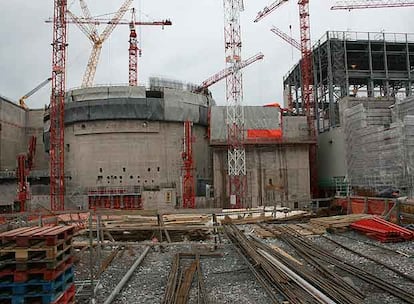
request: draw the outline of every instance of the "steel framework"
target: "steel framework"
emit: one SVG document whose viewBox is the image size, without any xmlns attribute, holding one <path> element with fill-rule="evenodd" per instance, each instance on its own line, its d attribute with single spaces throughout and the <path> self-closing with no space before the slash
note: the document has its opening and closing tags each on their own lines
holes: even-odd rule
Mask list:
<svg viewBox="0 0 414 304">
<path fill-rule="evenodd" d="M 66 79 L 65 81 L 66 71 L 67 24 L 66 20 L 67 4 L 67 0 L 54 0 L 53 42 L 52 43 L 53 52 L 52 59 L 52 87 L 50 105 L 50 188 L 51 210 L 64 210 L 64 145 L 64 111 L 65 91 Z"/>
<path fill-rule="evenodd" d="M 239 208 L 243 206 L 245 202 L 246 190 L 247 185 L 246 180 L 246 155 L 244 145 L 244 111 L 242 103 L 243 99 L 243 94 L 242 73 L 240 68 L 241 60 L 241 49 L 242 45 L 241 38 L 240 13 L 244 10 L 243 0 L 224 0 L 224 12 L 225 24 L 224 29 L 225 51 L 225 59 L 227 67 L 233 69 L 234 72 L 226 78 L 226 118 L 228 146 L 228 164 L 229 186 L 230 204 L 232 207 Z"/>
<path fill-rule="evenodd" d="M 184 142 L 182 155 L 183 163 L 183 169 L 184 173 L 183 178 L 182 192 L 183 202 L 183 208 L 195 208 L 195 192 L 194 175 L 193 173 L 194 169 L 193 150 L 192 146 L 195 139 L 192 133 L 192 121 L 184 121 Z"/>
<path fill-rule="evenodd" d="M 332 32 L 327 32 L 315 44 L 311 55 L 313 63 L 313 77 L 314 97 L 317 103 L 316 124 L 320 133 L 341 125 L 339 114 L 339 100 L 344 97 L 379 97 L 412 96 L 414 89 L 414 82 L 412 68 L 414 61 L 414 34 L 367 32 Z M 301 81 L 301 69 L 298 62 L 284 78 L 284 86 L 287 94 L 292 96 L 294 112 L 302 114 Z"/>
<path fill-rule="evenodd" d="M 137 86 L 138 82 L 138 57 L 141 53 L 140 49 L 138 47 L 138 42 L 136 30 L 135 25 L 136 18 L 135 17 L 135 9 L 132 9 L 132 16 L 131 21 L 129 25 L 130 30 L 129 49 L 129 85 L 132 86 Z"/>
</svg>

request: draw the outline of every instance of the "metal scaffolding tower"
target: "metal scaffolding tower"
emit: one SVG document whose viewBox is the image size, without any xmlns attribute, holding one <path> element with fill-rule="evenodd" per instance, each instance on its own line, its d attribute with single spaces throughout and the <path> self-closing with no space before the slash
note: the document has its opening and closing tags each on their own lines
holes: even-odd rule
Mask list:
<svg viewBox="0 0 414 304">
<path fill-rule="evenodd" d="M 225 24 L 224 28 L 225 54 L 226 66 L 233 69 L 235 71 L 226 78 L 226 115 L 228 150 L 228 164 L 229 186 L 230 203 L 232 207 L 239 208 L 244 205 L 246 190 L 246 155 L 244 145 L 244 110 L 242 105 L 243 95 L 242 74 L 240 66 L 241 62 L 241 49 L 242 45 L 241 38 L 240 14 L 244 9 L 243 0 L 224 0 L 224 10 Z"/>
<path fill-rule="evenodd" d="M 50 188 L 51 210 L 64 210 L 64 121 L 65 81 L 66 72 L 67 22 L 66 24 L 67 0 L 54 0 L 53 40 L 52 45 L 53 49 L 52 64 L 52 88 L 50 104 Z"/>
</svg>

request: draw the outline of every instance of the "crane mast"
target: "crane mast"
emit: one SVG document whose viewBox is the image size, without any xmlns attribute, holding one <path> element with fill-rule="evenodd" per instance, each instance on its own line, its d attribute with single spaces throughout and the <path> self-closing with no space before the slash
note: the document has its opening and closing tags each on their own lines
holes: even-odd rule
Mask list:
<svg viewBox="0 0 414 304">
<path fill-rule="evenodd" d="M 316 139 L 316 130 L 314 121 L 316 112 L 315 104 L 312 92 L 312 61 L 310 35 L 309 1 L 310 0 L 298 0 L 299 9 L 300 29 L 300 40 L 301 60 L 300 64 L 302 81 L 302 109 L 306 116 L 309 131 L 309 135 L 312 139 Z M 318 191 L 317 168 L 316 145 L 312 144 L 309 148 L 310 178 L 310 189 L 313 196 L 318 196 Z M 264 18 L 288 0 L 277 0 L 259 13 L 254 21 L 257 22 Z"/>
<path fill-rule="evenodd" d="M 339 1 L 335 3 L 335 5 L 331 7 L 331 10 L 351 10 L 358 9 L 379 8 L 384 8 L 407 7 L 414 7 L 414 0 L 349 0 L 347 1 Z"/>
<path fill-rule="evenodd" d="M 138 42 L 136 30 L 135 25 L 135 9 L 132 9 L 132 16 L 131 21 L 129 25 L 130 30 L 129 45 L 129 86 L 137 86 L 138 82 L 138 56 L 140 53 L 140 51 L 138 47 Z"/>
<path fill-rule="evenodd" d="M 51 210 L 64 210 L 64 119 L 64 109 L 66 77 L 66 63 L 67 31 L 66 15 L 67 9 L 67 0 L 54 0 L 53 38 L 52 47 L 52 85 L 50 105 L 50 188 Z"/>
<path fill-rule="evenodd" d="M 240 68 L 241 60 L 241 49 L 242 45 L 241 38 L 240 13 L 244 10 L 243 0 L 224 0 L 224 9 L 225 25 L 224 29 L 225 51 L 225 59 L 227 68 L 233 69 L 233 73 L 226 78 L 226 122 L 227 126 L 228 166 L 229 186 L 230 204 L 232 207 L 239 208 L 243 206 L 245 202 L 246 188 L 246 155 L 244 145 L 244 111 L 242 103 L 243 99 L 243 92 L 242 73 Z"/>
</svg>

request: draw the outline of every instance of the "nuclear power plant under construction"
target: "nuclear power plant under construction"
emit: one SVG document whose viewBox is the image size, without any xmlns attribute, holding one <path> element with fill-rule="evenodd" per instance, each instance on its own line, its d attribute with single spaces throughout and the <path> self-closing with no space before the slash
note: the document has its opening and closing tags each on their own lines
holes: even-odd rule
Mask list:
<svg viewBox="0 0 414 304">
<path fill-rule="evenodd" d="M 6 31 L 0 34 L 5 47 L 0 49 L 0 91 L 19 98 L 0 97 L 0 303 L 145 303 L 304 303 L 414 303 L 414 245 L 414 34 L 409 33 L 408 11 L 414 7 L 414 0 L 341 1 L 328 6 L 303 0 L 291 6 L 289 0 L 277 0 L 265 7 L 236 0 L 223 0 L 224 22 L 224 67 L 197 85 L 200 75 L 215 70 L 215 36 L 223 40 L 223 28 L 217 33 L 214 3 L 206 4 L 185 0 L 172 6 L 159 0 L 143 5 L 141 1 L 123 0 L 115 14 L 112 1 L 90 1 L 97 13 L 92 14 L 86 1 L 54 0 L 50 3 L 14 2 L 0 12 Z M 35 32 L 41 9 L 50 11 L 54 16 L 44 21 L 52 26 L 52 34 L 15 42 L 12 37 L 27 35 L 27 30 L 7 22 L 17 18 L 16 12 L 25 9 Z M 262 31 L 267 19 L 290 6 L 299 9 L 299 21 L 292 24 L 290 12 L 279 16 L 279 23 L 289 23 L 290 34 L 273 25 L 267 34 Z M 21 86 L 44 70 L 44 53 L 52 51 L 51 75 L 22 96 Z M 92 45 L 83 78 L 79 80 L 80 60 L 86 52 L 76 30 L 80 30 Z M 153 20 L 143 9 L 160 13 L 168 6 L 175 19 Z M 244 60 L 244 50 L 253 46 L 264 50 Z M 123 25 L 129 35 L 121 41 L 114 29 Z M 332 20 L 347 31 L 327 29 Z M 155 29 L 144 44 L 145 29 Z M 267 36 L 277 35 L 282 41 L 267 41 Z M 128 76 L 128 84 L 119 84 L 123 74 Z M 243 19 L 251 14 L 251 23 Z M 320 39 L 311 39 L 317 32 Z M 362 28 L 351 32 L 350 27 Z"/>
</svg>

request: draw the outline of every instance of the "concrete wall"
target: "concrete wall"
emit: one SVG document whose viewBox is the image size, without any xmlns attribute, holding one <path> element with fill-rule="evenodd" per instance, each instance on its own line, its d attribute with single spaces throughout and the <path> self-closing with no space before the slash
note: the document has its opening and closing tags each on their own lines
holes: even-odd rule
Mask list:
<svg viewBox="0 0 414 304">
<path fill-rule="evenodd" d="M 43 140 L 43 135 L 44 125 L 43 121 L 44 111 L 43 109 L 35 109 L 27 111 L 26 116 L 26 141 L 28 144 L 30 136 L 35 135 L 37 138 L 36 152 L 34 164 L 34 170 L 48 172 L 49 164 L 49 155 L 45 152 Z"/>
<path fill-rule="evenodd" d="M 265 205 L 272 205 L 281 204 L 289 207 L 294 208 L 294 202 L 298 202 L 298 207 L 307 202 L 310 198 L 309 157 L 308 145 L 264 145 L 260 146 L 246 146 L 247 185 L 247 205 L 253 207 Z M 215 199 L 228 207 L 227 152 L 225 149 L 220 149 L 216 148 L 213 153 L 214 183 Z"/>
<path fill-rule="evenodd" d="M 66 174 L 70 177 L 67 182 L 68 192 L 82 188 L 104 186 L 117 187 L 128 186 L 165 187 L 174 185 L 179 190 L 182 163 L 181 152 L 182 152 L 183 124 L 179 123 L 144 121 L 99 121 L 78 123 L 65 127 L 65 144 Z M 205 138 L 206 128 L 198 125 L 193 125 L 193 132 L 196 139 L 193 145 L 197 178 L 212 179 L 208 142 Z"/>
<path fill-rule="evenodd" d="M 27 148 L 27 143 L 25 134 L 26 118 L 26 111 L 17 105 L 7 100 L 0 97 L 0 121 L 1 125 L 0 132 L 0 171 L 9 170 L 15 170 L 17 164 L 16 161 L 17 154 L 24 152 Z"/>
<path fill-rule="evenodd" d="M 318 179 L 321 181 L 326 181 L 331 179 L 334 177 L 346 176 L 347 172 L 346 171 L 345 140 L 343 131 L 342 127 L 336 127 L 338 128 L 333 128 L 326 132 L 320 133 L 318 136 Z"/>
</svg>

